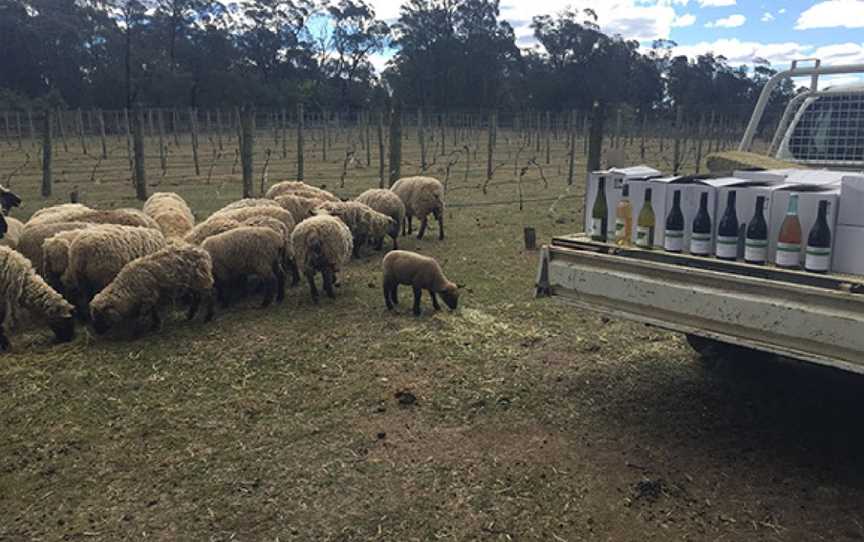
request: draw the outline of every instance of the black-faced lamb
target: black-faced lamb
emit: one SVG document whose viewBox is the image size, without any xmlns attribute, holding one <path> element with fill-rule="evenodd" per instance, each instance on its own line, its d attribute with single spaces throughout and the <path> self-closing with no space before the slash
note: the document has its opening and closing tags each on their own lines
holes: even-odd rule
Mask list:
<svg viewBox="0 0 864 542">
<path fill-rule="evenodd" d="M 266 308 L 272 301 L 275 292 L 278 303 L 284 299 L 285 291 L 285 270 L 289 260 L 286 253 L 284 237 L 270 228 L 249 226 L 243 226 L 209 237 L 202 244 L 202 248 L 208 252 L 212 259 L 216 293 L 223 306 L 230 304 L 230 289 L 237 288 L 239 284 L 244 283 L 247 276 L 256 275 L 264 284 L 264 297 L 262 306 Z"/>
<path fill-rule="evenodd" d="M 398 237 L 400 233 L 400 229 L 405 217 L 405 207 L 401 199 L 392 190 L 386 189 L 370 189 L 359 195 L 355 200 L 368 206 L 374 210 L 391 218 L 393 222 L 386 233 L 392 238 L 393 244 L 393 249 L 398 249 Z M 376 242 L 376 248 L 380 251 L 383 247 L 384 235 L 377 239 L 371 239 L 370 241 Z"/>
<path fill-rule="evenodd" d="M 308 281 L 313 301 L 318 304 L 319 294 L 315 284 L 315 276 L 319 271 L 323 277 L 323 286 L 326 293 L 330 298 L 334 298 L 335 294 L 333 290 L 337 272 L 350 260 L 353 250 L 353 237 L 349 228 L 338 218 L 326 214 L 308 218 L 299 223 L 294 230 L 292 238 L 296 261 Z"/>
<path fill-rule="evenodd" d="M 378 241 L 383 238 L 394 224 L 390 217 L 374 210 L 365 204 L 355 201 L 346 202 L 324 202 L 316 209 L 315 214 L 325 213 L 340 219 L 347 225 L 353 236 L 353 255 L 357 258 L 360 254 L 360 248 L 370 240 Z"/>
<path fill-rule="evenodd" d="M 95 331 L 100 334 L 106 333 L 109 329 L 123 322 L 134 321 L 141 317 L 150 318 L 152 331 L 161 328 L 161 312 L 174 300 L 186 300 L 190 303 L 186 319 L 193 320 L 202 302 L 206 306 L 205 321 L 211 321 L 213 314 L 213 286 L 212 261 L 208 252 L 203 249 L 181 241 L 174 241 L 164 248 L 153 253 L 136 259 L 125 265 L 113 281 L 94 298 L 90 306 L 92 323 Z"/>
<path fill-rule="evenodd" d="M 10 349 L 10 342 L 4 330 L 4 322 L 14 324 L 17 320 L 17 313 L 22 309 L 27 310 L 32 315 L 45 320 L 54 333 L 58 342 L 70 342 L 74 335 L 73 306 L 47 284 L 34 270 L 30 261 L 20 254 L 7 247 L 0 247 L 0 306 L 0 352 Z"/>
<path fill-rule="evenodd" d="M 421 314 L 420 303 L 422 291 L 429 290 L 434 310 L 440 310 L 436 294 L 439 294 L 450 309 L 456 309 L 458 304 L 459 290 L 457 285 L 446 278 L 438 262 L 433 258 L 407 251 L 395 250 L 388 253 L 383 259 L 383 291 L 386 305 L 391 311 L 398 302 L 397 290 L 400 284 L 412 286 L 414 295 L 413 313 L 418 316 Z"/>
<path fill-rule="evenodd" d="M 143 212 L 157 223 L 166 239 L 183 238 L 195 225 L 195 219 L 193 213 L 184 199 L 176 193 L 170 192 L 158 192 L 149 197 L 143 207 Z"/>
<path fill-rule="evenodd" d="M 67 296 L 71 299 L 75 299 L 80 316 L 86 319 L 89 313 L 88 306 L 93 297 L 113 280 L 126 264 L 137 258 L 156 252 L 166 246 L 166 241 L 160 230 L 156 229 L 114 225 L 102 225 L 84 230 L 73 242 L 69 249 L 69 262 L 66 270 L 61 279 Z"/>
<path fill-rule="evenodd" d="M 422 239 L 425 233 L 428 222 L 428 215 L 432 214 L 438 222 L 439 228 L 439 240 L 444 240 L 444 189 L 442 183 L 436 179 L 429 177 L 409 177 L 399 179 L 390 189 L 399 196 L 405 206 L 406 213 L 402 233 L 410 235 L 413 231 L 413 216 L 419 217 L 421 223 L 417 238 Z"/>
</svg>

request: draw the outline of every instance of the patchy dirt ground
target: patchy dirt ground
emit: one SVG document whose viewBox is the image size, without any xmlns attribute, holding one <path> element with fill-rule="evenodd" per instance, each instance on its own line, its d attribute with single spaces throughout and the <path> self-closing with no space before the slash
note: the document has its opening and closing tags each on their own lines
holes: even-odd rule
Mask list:
<svg viewBox="0 0 864 542">
<path fill-rule="evenodd" d="M 284 305 L 261 311 L 250 303 L 219 314 L 212 325 L 169 319 L 162 334 L 98 340 L 82 330 L 74 344 L 57 347 L 39 330 L 12 337 L 17 351 L 0 359 L 0 537 L 5 540 L 637 540 L 859 540 L 864 538 L 863 378 L 794 364 L 699 361 L 680 336 L 580 312 L 553 301 L 532 299 L 536 254 L 521 251 L 523 225 L 536 226 L 540 239 L 578 229 L 578 199 L 568 198 L 550 214 L 548 202 L 528 204 L 520 214 L 514 206 L 451 207 L 446 241 L 404 239 L 405 247 L 437 256 L 450 276 L 468 286 L 459 311 L 433 314 L 425 298 L 423 318 L 410 317 L 408 292 L 403 289 L 401 311 L 388 315 L 380 291 L 380 257 L 375 253 L 348 267 L 336 300 L 313 306 L 305 289 L 291 291 Z M 475 205 L 513 198 L 514 185 L 502 185 L 484 197 L 475 185 L 453 185 L 452 202 Z M 225 191 L 213 196 L 205 186 L 177 185 L 202 216 L 230 199 Z M 535 182 L 525 194 L 538 199 L 563 193 L 559 183 L 546 190 Z M 119 185 L 111 200 L 126 205 L 128 187 Z M 350 185 L 343 195 L 360 192 L 360 186 Z"/>
</svg>

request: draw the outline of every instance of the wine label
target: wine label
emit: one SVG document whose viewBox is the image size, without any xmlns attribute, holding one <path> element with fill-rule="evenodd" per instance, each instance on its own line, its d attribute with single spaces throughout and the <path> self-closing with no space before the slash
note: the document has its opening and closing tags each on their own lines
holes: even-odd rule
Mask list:
<svg viewBox="0 0 864 542">
<path fill-rule="evenodd" d="M 636 244 L 638 247 L 648 249 L 653 248 L 654 234 L 654 227 L 637 226 L 637 237 Z"/>
<path fill-rule="evenodd" d="M 796 267 L 800 266 L 800 256 L 801 248 L 799 244 L 781 243 L 777 243 L 776 264 L 783 267 Z"/>
<path fill-rule="evenodd" d="M 691 237 L 690 249 L 690 253 L 696 255 L 710 255 L 711 251 L 711 235 L 709 234 L 696 233 L 694 232 Z"/>
<path fill-rule="evenodd" d="M 745 247 L 745 261 L 752 263 L 763 263 L 767 260 L 768 244 L 768 240 L 747 239 Z"/>
<path fill-rule="evenodd" d="M 718 258 L 735 259 L 737 258 L 738 250 L 738 238 L 730 236 L 719 236 L 718 234 L 715 254 Z"/>
<path fill-rule="evenodd" d="M 603 229 L 603 220 L 601 219 L 593 218 L 591 224 L 591 231 L 590 233 L 592 237 L 605 237 L 606 233 Z"/>
<path fill-rule="evenodd" d="M 682 252 L 684 247 L 684 234 L 683 230 L 666 230 L 665 234 L 664 247 L 665 250 L 671 252 Z"/>
<path fill-rule="evenodd" d="M 615 226 L 616 237 L 620 237 L 623 233 L 625 228 L 625 221 L 621 219 L 616 219 Z"/>
<path fill-rule="evenodd" d="M 810 247 L 808 246 L 806 250 L 805 261 L 805 269 L 809 271 L 826 272 L 829 270 L 831 261 L 831 249 L 826 247 Z"/>
</svg>

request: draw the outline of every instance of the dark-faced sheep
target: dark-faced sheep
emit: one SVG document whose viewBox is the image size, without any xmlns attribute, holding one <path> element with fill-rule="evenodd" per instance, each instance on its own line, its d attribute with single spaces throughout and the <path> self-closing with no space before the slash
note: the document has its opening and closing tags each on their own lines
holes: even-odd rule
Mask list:
<svg viewBox="0 0 864 542">
<path fill-rule="evenodd" d="M 428 215 L 432 214 L 438 222 L 439 228 L 439 240 L 444 240 L 444 189 L 442 183 L 436 179 L 429 177 L 409 177 L 398 180 L 390 189 L 399 196 L 405 206 L 405 220 L 403 226 L 403 234 L 410 235 L 413 231 L 413 216 L 418 217 L 421 221 L 420 227 L 417 238 L 422 239 L 425 233 L 428 222 Z"/>
<path fill-rule="evenodd" d="M 362 193 L 354 200 L 368 206 L 376 211 L 385 215 L 391 218 L 393 222 L 386 233 L 392 238 L 393 244 L 393 249 L 398 249 L 398 238 L 405 216 L 405 207 L 401 199 L 392 191 L 388 189 L 371 189 Z M 382 251 L 384 236 L 370 241 L 376 242 L 376 248 Z"/>
<path fill-rule="evenodd" d="M 365 204 L 355 201 L 323 203 L 316 209 L 315 214 L 325 213 L 338 218 L 347 225 L 353 236 L 353 257 L 360 257 L 360 248 L 370 240 L 377 242 L 384 237 L 394 224 L 390 217 L 374 210 Z"/>
<path fill-rule="evenodd" d="M 439 294 L 450 309 L 457 309 L 459 293 L 457 285 L 447 279 L 438 263 L 435 259 L 406 251 L 395 250 L 387 254 L 383 260 L 383 292 L 387 308 L 392 310 L 394 306 L 398 304 L 397 290 L 399 285 L 408 285 L 413 288 L 414 298 L 413 313 L 418 316 L 421 314 L 420 303 L 422 291 L 429 290 L 434 310 L 441 310 L 437 300 Z"/>
<path fill-rule="evenodd" d="M 292 235 L 292 241 L 297 263 L 308 281 L 313 301 L 318 304 L 319 294 L 315 284 L 315 275 L 320 272 L 323 277 L 323 286 L 326 293 L 330 298 L 336 297 L 333 289 L 336 279 L 336 275 L 342 267 L 350 260 L 353 250 L 353 239 L 350 229 L 339 219 L 329 215 L 319 215 L 304 220 L 297 225 Z"/>
</svg>

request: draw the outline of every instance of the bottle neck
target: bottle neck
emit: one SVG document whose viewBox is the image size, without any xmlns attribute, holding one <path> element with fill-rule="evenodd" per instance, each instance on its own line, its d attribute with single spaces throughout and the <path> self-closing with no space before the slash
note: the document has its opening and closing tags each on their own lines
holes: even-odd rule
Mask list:
<svg viewBox="0 0 864 542">
<path fill-rule="evenodd" d="M 798 214 L 798 197 L 799 196 L 795 195 L 790 196 L 789 204 L 787 210 L 787 215 L 793 216 Z"/>
</svg>

